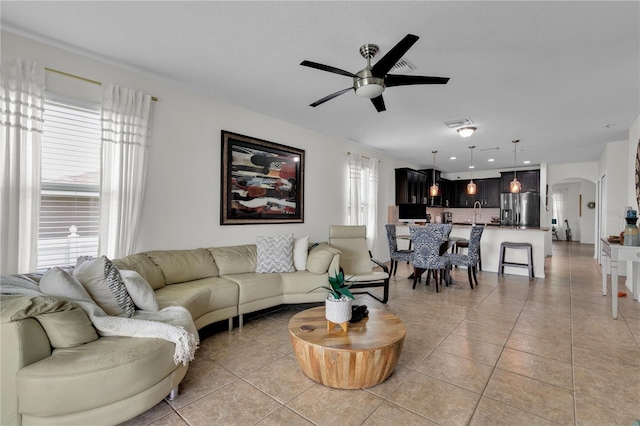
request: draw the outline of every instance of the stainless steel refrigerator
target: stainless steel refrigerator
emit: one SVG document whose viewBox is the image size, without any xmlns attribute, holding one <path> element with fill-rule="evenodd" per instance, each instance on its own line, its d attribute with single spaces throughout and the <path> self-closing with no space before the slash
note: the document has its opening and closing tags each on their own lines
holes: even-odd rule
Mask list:
<svg viewBox="0 0 640 426">
<path fill-rule="evenodd" d="M 501 193 L 501 225 L 506 226 L 513 226 L 536 227 L 540 227 L 540 194 L 537 192 L 527 192 L 523 193 Z"/>
</svg>

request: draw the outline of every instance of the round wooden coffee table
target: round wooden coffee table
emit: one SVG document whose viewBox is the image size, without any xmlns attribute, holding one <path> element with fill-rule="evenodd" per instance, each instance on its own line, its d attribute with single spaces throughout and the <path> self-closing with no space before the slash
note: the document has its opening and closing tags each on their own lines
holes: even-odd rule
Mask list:
<svg viewBox="0 0 640 426">
<path fill-rule="evenodd" d="M 293 316 L 289 322 L 289 330 L 295 354 L 302 371 L 310 378 L 329 387 L 345 389 L 358 389 L 374 386 L 381 383 L 388 378 L 393 371 L 401 354 L 406 332 L 405 324 L 394 315 L 377 309 L 369 309 L 369 316 L 358 323 L 349 324 L 348 331 L 344 332 L 339 326 L 327 332 L 327 321 L 325 317 L 325 307 L 321 306 L 303 311 Z M 311 326 L 315 328 L 311 331 L 302 331 L 301 326 Z"/>
</svg>

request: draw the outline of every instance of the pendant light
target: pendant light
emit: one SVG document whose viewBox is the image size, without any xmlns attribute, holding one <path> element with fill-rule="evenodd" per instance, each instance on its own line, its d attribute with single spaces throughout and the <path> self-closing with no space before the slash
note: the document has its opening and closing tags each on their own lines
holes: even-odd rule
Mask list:
<svg viewBox="0 0 640 426">
<path fill-rule="evenodd" d="M 437 151 L 432 151 L 433 155 L 433 163 L 432 180 L 432 184 L 430 188 L 430 196 L 433 197 L 437 196 L 439 192 L 439 189 L 437 184 L 435 180 L 435 158 Z"/>
<path fill-rule="evenodd" d="M 471 173 L 471 179 L 467 186 L 467 194 L 472 195 L 476 194 L 476 189 L 477 189 L 476 185 L 473 181 L 473 167 L 474 169 L 473 162 L 473 150 L 476 146 L 470 146 L 471 154 L 471 167 L 470 165 Z"/>
<path fill-rule="evenodd" d="M 516 175 L 517 157 L 517 143 L 521 140 L 513 140 L 512 142 L 514 145 L 514 178 L 510 183 L 509 187 L 511 193 L 519 193 L 521 189 L 521 184 L 517 179 Z"/>
</svg>

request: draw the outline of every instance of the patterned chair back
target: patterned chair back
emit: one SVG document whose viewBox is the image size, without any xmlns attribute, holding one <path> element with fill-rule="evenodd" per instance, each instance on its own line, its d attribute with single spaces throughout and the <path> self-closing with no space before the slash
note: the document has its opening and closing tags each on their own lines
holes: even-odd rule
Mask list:
<svg viewBox="0 0 640 426">
<path fill-rule="evenodd" d="M 428 224 L 423 227 L 430 229 L 438 229 L 442 230 L 444 239 L 443 241 L 448 239 L 450 234 L 452 230 L 452 224 Z"/>
<path fill-rule="evenodd" d="M 480 246 L 480 242 L 481 238 L 484 228 L 483 226 L 476 226 L 471 228 L 469 242 L 468 252 L 468 256 L 473 260 L 473 264 L 478 262 Z"/>
<path fill-rule="evenodd" d="M 414 267 L 425 269 L 433 269 L 439 267 L 440 251 L 440 246 L 445 240 L 445 235 L 446 229 L 442 227 L 422 226 L 424 227 L 410 227 L 411 236 L 414 246 L 414 252 L 413 261 Z"/>
<path fill-rule="evenodd" d="M 398 250 L 397 246 L 396 231 L 396 226 L 393 224 L 386 224 L 385 226 L 387 234 L 390 254 L 392 256 Z"/>
</svg>

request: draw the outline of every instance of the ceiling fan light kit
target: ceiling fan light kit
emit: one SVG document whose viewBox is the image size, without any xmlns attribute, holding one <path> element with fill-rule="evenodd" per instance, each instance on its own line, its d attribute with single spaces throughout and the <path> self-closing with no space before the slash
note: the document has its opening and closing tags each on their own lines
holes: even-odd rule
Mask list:
<svg viewBox="0 0 640 426">
<path fill-rule="evenodd" d="M 519 193 L 521 189 L 521 184 L 517 179 L 516 173 L 517 159 L 517 143 L 521 140 L 513 140 L 512 142 L 514 145 L 514 178 L 510 183 L 509 187 L 511 193 Z"/>
<path fill-rule="evenodd" d="M 374 44 L 366 44 L 360 47 L 360 53 L 367 61 L 366 67 L 354 74 L 347 71 L 330 66 L 309 61 L 302 61 L 300 65 L 350 77 L 353 79 L 353 86 L 333 93 L 309 105 L 315 107 L 345 93 L 352 88 L 358 96 L 371 99 L 372 103 L 379 113 L 386 110 L 382 94 L 387 87 L 407 85 L 432 84 L 446 84 L 450 78 L 391 74 L 387 73 L 400 61 L 402 57 L 420 37 L 408 34 L 372 66 L 371 61 L 380 48 Z"/>
<path fill-rule="evenodd" d="M 476 127 L 463 127 L 458 129 L 457 130 L 459 134 L 459 135 L 466 138 L 472 136 L 476 130 Z"/>
</svg>

